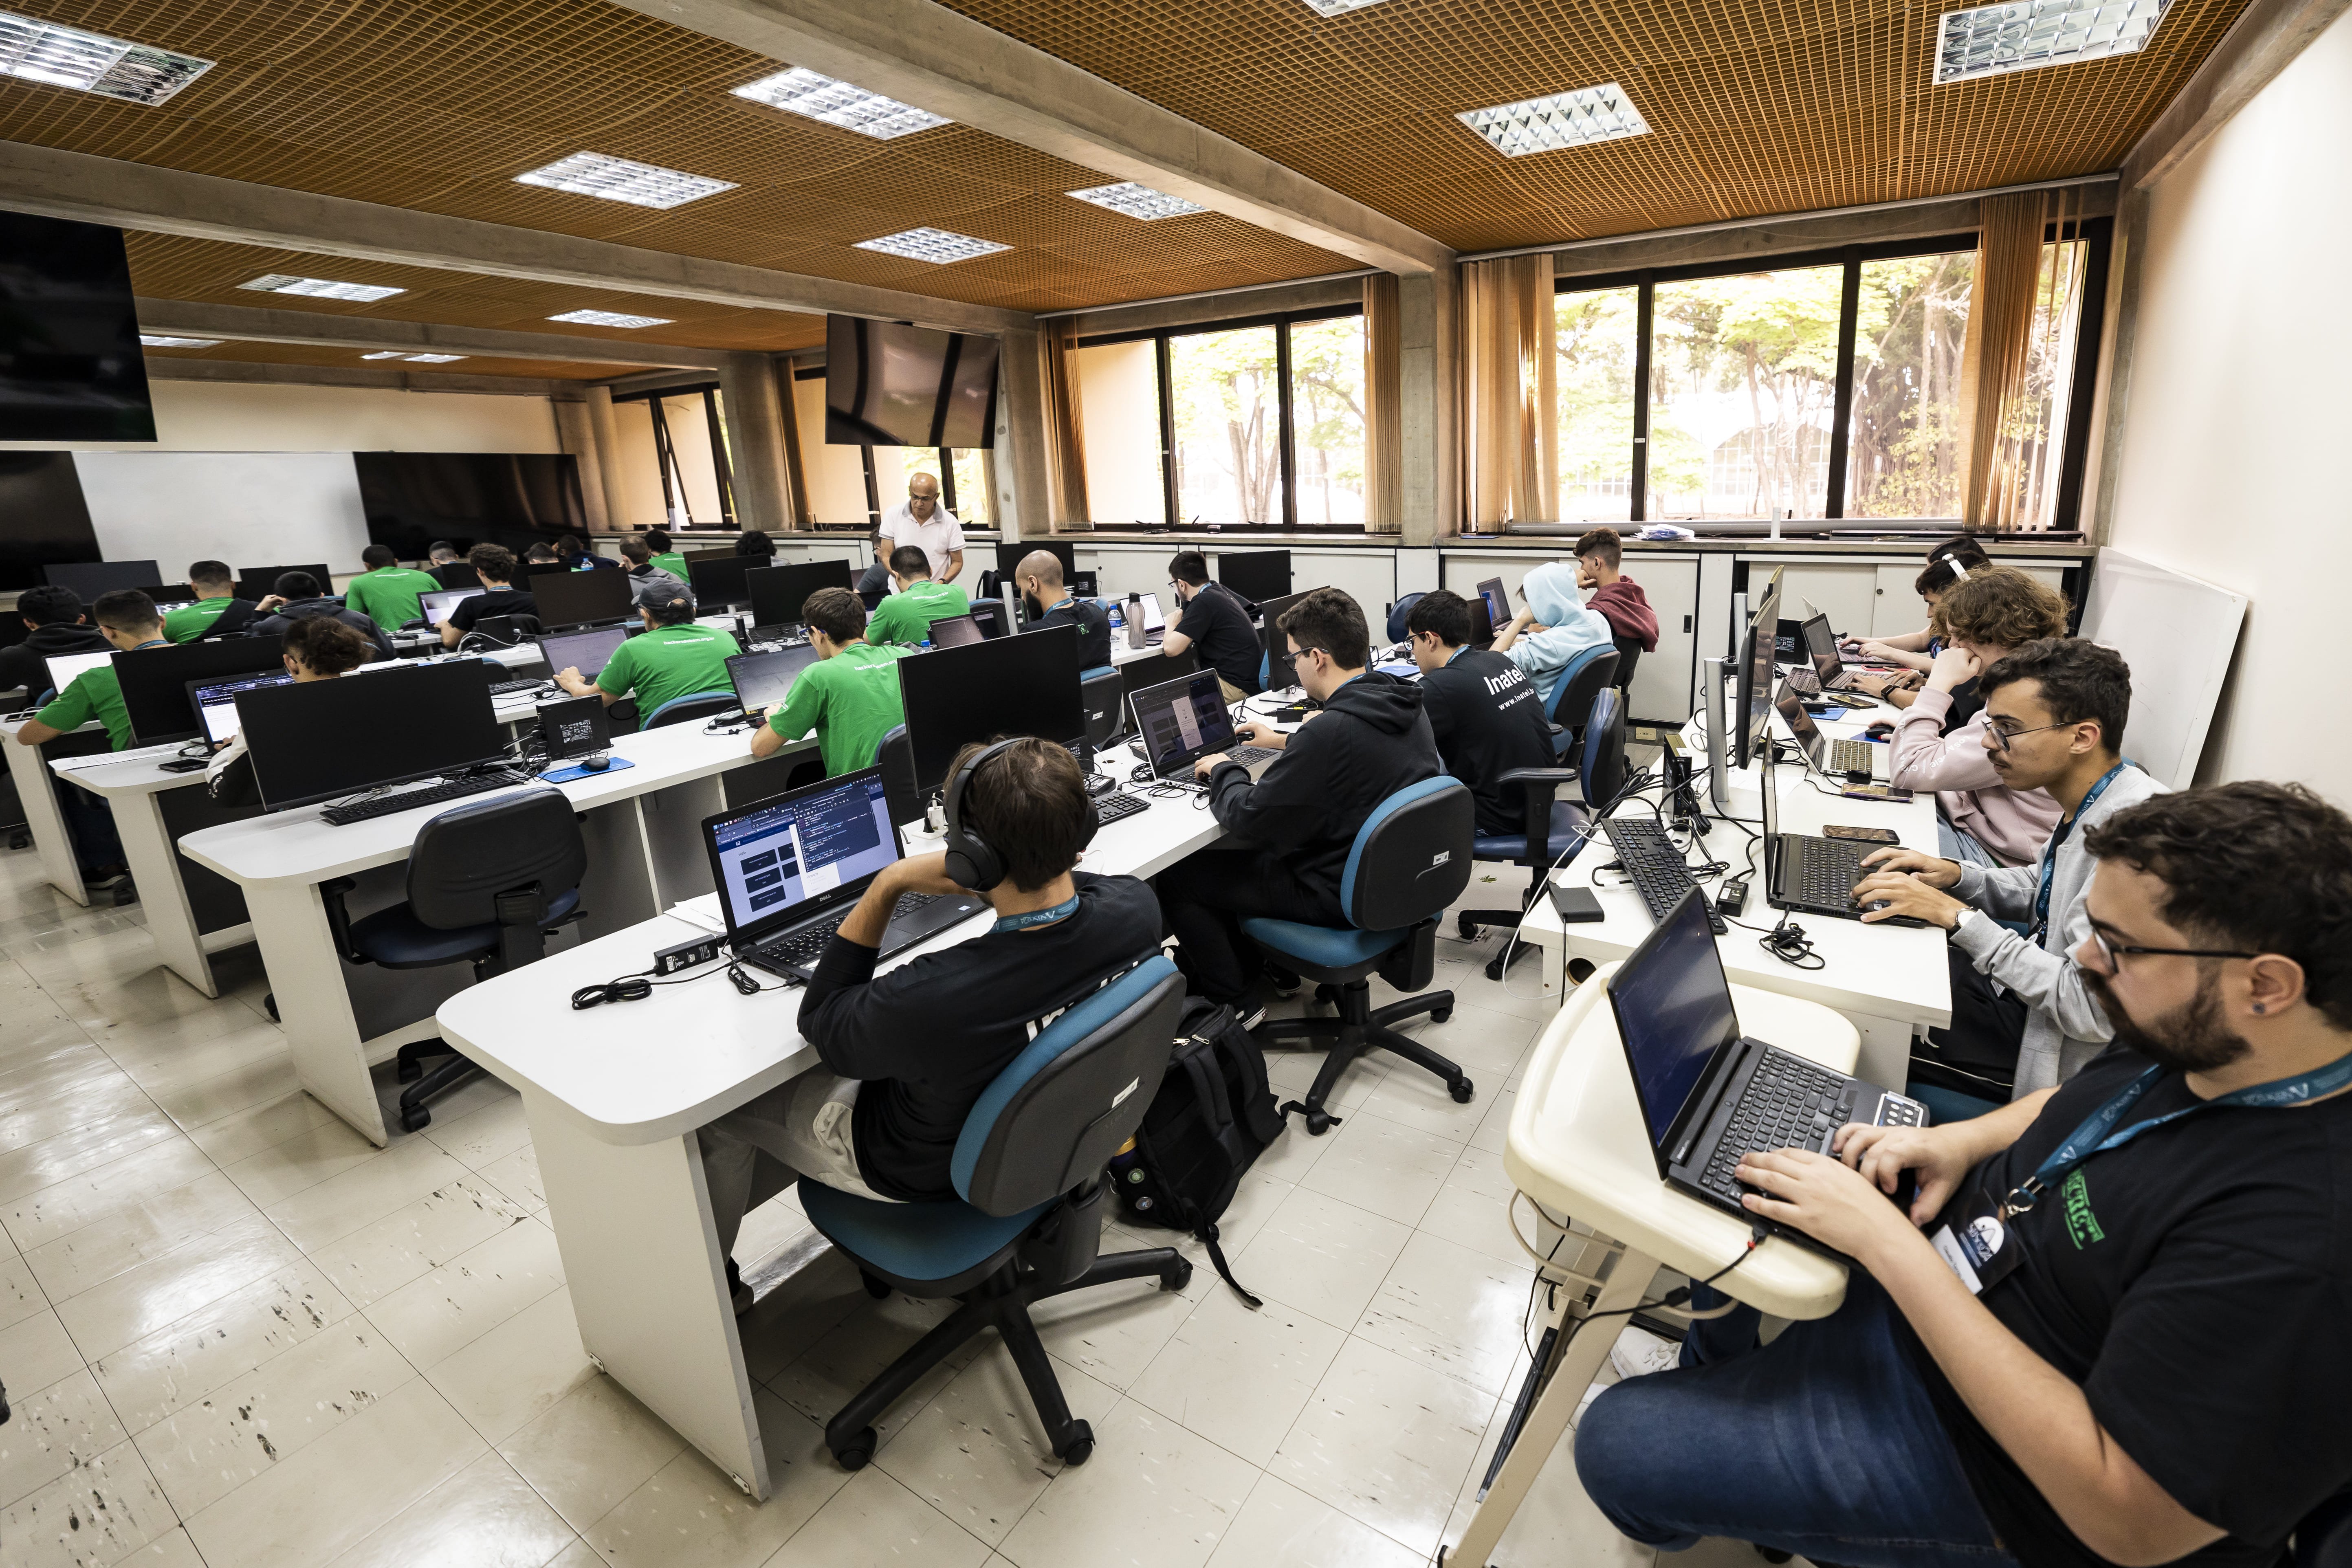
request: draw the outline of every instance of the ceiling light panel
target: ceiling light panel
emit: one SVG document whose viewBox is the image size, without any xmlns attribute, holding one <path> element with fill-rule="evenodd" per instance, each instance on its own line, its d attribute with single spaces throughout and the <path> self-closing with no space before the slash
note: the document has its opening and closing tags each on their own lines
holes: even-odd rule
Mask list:
<svg viewBox="0 0 2352 1568">
<path fill-rule="evenodd" d="M 207 70 L 215 62 L 0 11 L 0 74 L 147 105 L 163 102 Z"/>
<path fill-rule="evenodd" d="M 271 274 L 254 279 L 237 286 L 243 289 L 301 296 L 358 301 L 379 300 L 404 291 L 402 288 L 277 274 Z"/>
<path fill-rule="evenodd" d="M 216 346 L 222 340 L 142 333 L 139 336 L 140 344 L 148 348 L 198 349 Z"/>
<path fill-rule="evenodd" d="M 2047 66 L 2085 61 L 2137 52 L 2149 40 L 2170 0 L 2026 0 L 1945 13 L 1940 19 L 1935 58 L 1935 81 L 1943 84 Z"/>
<path fill-rule="evenodd" d="M 736 188 L 736 184 L 590 152 L 581 152 L 516 177 L 519 183 L 665 210 Z"/>
<path fill-rule="evenodd" d="M 1649 128 L 1617 82 L 1461 113 L 1455 117 L 1506 155 L 1515 157 L 1646 133 Z"/>
<path fill-rule="evenodd" d="M 1202 205 L 1131 181 L 1068 192 L 1070 196 L 1145 221 L 1197 214 L 1209 210 Z"/>
<path fill-rule="evenodd" d="M 1323 17 L 1332 17 L 1365 8 L 1378 3 L 1381 0 L 1304 0 L 1307 5 Z"/>
<path fill-rule="evenodd" d="M 410 353 L 403 356 L 407 363 L 443 363 L 457 362 L 467 357 L 463 355 L 438 353 Z"/>
<path fill-rule="evenodd" d="M 1003 245 L 933 227 L 921 226 L 857 243 L 856 247 L 940 265 L 962 261 L 1010 248 Z"/>
<path fill-rule="evenodd" d="M 635 329 L 672 323 L 672 319 L 649 317 L 594 310 L 577 310 L 546 318 L 552 321 L 616 328 Z"/>
<path fill-rule="evenodd" d="M 362 353 L 360 357 L 363 360 L 368 361 L 394 360 L 404 357 L 404 351 L 379 351 Z"/>
<path fill-rule="evenodd" d="M 945 118 L 805 68 L 793 68 L 733 89 L 733 94 L 878 140 L 888 140 L 952 122 Z"/>
</svg>

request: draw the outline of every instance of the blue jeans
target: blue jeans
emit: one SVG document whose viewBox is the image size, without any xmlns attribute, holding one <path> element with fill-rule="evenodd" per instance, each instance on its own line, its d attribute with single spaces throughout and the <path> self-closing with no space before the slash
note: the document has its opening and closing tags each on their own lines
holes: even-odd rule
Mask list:
<svg viewBox="0 0 2352 1568">
<path fill-rule="evenodd" d="M 1579 1423 L 1574 1452 L 1580 1480 L 1596 1506 L 1629 1538 L 1672 1551 L 1685 1550 L 1706 1536 L 1725 1536 L 1853 1568 L 1980 1568 L 2012 1563 L 1971 1493 L 1955 1451 L 1898 1337 L 1894 1306 L 1882 1289 L 1857 1269 L 1840 1310 L 1824 1320 L 1794 1323 L 1769 1346 L 1757 1345 L 1758 1314 L 1748 1307 L 1693 1326 L 1681 1369 L 1624 1380 L 1598 1394 Z M 1722 1300 L 1712 1291 L 1694 1295 L 1695 1308 Z"/>
<path fill-rule="evenodd" d="M 1937 817 L 1938 852 L 1945 858 L 1997 869 L 2002 863 L 1973 836 L 1956 827 L 1939 813 Z"/>
</svg>

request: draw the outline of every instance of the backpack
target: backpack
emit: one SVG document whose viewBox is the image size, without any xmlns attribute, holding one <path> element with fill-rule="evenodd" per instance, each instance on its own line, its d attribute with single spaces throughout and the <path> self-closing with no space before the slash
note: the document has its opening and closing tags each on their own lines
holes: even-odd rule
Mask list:
<svg viewBox="0 0 2352 1568">
<path fill-rule="evenodd" d="M 1285 1126 L 1267 1080 L 1262 1053 L 1229 1007 L 1192 997 L 1187 1004 L 1169 1066 L 1131 1145 L 1109 1163 L 1121 1211 L 1132 1224 L 1187 1231 L 1204 1243 L 1218 1275 L 1253 1309 L 1263 1302 L 1235 1281 L 1220 1246 L 1217 1225 L 1248 1168 Z"/>
</svg>

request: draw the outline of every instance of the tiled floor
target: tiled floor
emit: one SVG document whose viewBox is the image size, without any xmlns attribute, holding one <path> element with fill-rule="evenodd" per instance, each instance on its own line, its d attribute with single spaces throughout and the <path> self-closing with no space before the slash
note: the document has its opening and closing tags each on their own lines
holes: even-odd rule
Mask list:
<svg viewBox="0 0 2352 1568">
<path fill-rule="evenodd" d="M 783 1202 L 753 1215 L 739 1251 L 765 1293 L 745 1329 L 776 1493 L 758 1508 L 584 1359 L 518 1097 L 484 1079 L 436 1107 L 434 1126 L 379 1152 L 299 1092 L 251 949 L 227 958 L 233 994 L 209 1002 L 158 966 L 136 910 L 79 910 L 46 888 L 28 852 L 0 858 L 0 1364 L 16 1415 L 0 1432 L 0 1564 L 450 1565 L 937 1565 L 1411 1568 L 1460 1524 L 1524 1363 L 1519 1327 L 1531 1274 L 1507 1230 L 1500 1152 L 1515 1076 L 1545 1014 L 1531 958 L 1496 987 L 1454 945 L 1439 978 L 1462 997 L 1449 1023 L 1418 1026 L 1479 1081 L 1466 1107 L 1418 1070 L 1360 1065 L 1339 1097 L 1345 1124 L 1321 1140 L 1295 1128 L 1257 1165 L 1223 1226 L 1236 1275 L 1267 1300 L 1246 1310 L 1202 1262 L 1183 1296 L 1122 1285 L 1054 1302 L 1043 1330 L 1073 1409 L 1093 1424 L 1099 1446 L 1082 1468 L 1053 1462 L 1008 1358 L 992 1339 L 972 1346 L 887 1415 L 875 1464 L 852 1477 L 823 1451 L 821 1425 L 841 1400 L 942 1314 L 935 1303 L 866 1300 L 851 1268 Z M 1502 1563 L 1634 1564 L 1654 1555 L 1619 1538 L 1584 1500 L 1563 1447 L 1497 1556 Z M 1753 1568 L 1749 1547 L 1710 1542 L 1678 1565 Z M 1283 1055 L 1274 1075 L 1290 1094 L 1307 1086 L 1316 1058 Z M 1167 1240 L 1118 1232 L 1105 1250 Z"/>
</svg>

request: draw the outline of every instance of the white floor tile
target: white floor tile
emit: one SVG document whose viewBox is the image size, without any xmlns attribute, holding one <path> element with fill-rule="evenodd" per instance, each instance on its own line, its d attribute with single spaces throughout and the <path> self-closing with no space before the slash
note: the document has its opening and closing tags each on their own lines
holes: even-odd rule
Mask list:
<svg viewBox="0 0 2352 1568">
<path fill-rule="evenodd" d="M 1341 1331 L 1275 1300 L 1251 1310 L 1221 1285 L 1205 1296 L 1129 1391 L 1130 1397 L 1258 1466 L 1267 1463 L 1331 1365 L 1347 1336 Z"/>
<path fill-rule="evenodd" d="M 834 1328 L 768 1381 L 768 1386 L 789 1406 L 822 1428 L 843 1405 L 954 1309 L 954 1302 L 920 1300 L 896 1292 L 885 1301 L 861 1300 Z M 887 1444 L 982 1348 L 979 1340 L 968 1342 L 874 1421 L 882 1444 Z"/>
<path fill-rule="evenodd" d="M 991 1553 L 988 1546 L 879 1469 L 870 1467 L 851 1478 L 788 1542 L 778 1560 L 823 1565 L 829 1568 L 980 1568 Z"/>
<path fill-rule="evenodd" d="M 460 1178 L 315 1251 L 312 1256 L 341 1291 L 364 1307 L 437 1268 L 504 1230 L 529 1220 L 530 1212 L 481 1177 Z"/>
<path fill-rule="evenodd" d="M 351 1317 L 355 1309 L 307 1261 L 269 1275 L 100 1358 L 92 1368 L 118 1415 L 134 1434 L 202 1399 L 295 1346 Z"/>
<path fill-rule="evenodd" d="M 1001 1545 L 1002 1554 L 1019 1568 L 1092 1568 L 1112 1558 L 1136 1568 L 1201 1568 L 1232 1527 L 1258 1474 L 1254 1466 L 1130 1399 L 1097 1427 L 1097 1448 L 1087 1465 L 1064 1468 Z"/>
<path fill-rule="evenodd" d="M 90 1373 L 83 1369 L 39 1391 L 11 1391 L 12 1420 L 0 1429 L 0 1502 L 12 1503 L 55 1481 L 122 1443 L 127 1435 L 105 1400 Z"/>
<path fill-rule="evenodd" d="M 482 1108 L 461 1116 L 445 1117 L 442 1107 L 436 1106 L 434 1120 L 423 1135 L 475 1171 L 530 1144 L 530 1132 L 520 1096 L 507 1092 Z"/>
<path fill-rule="evenodd" d="M 821 1428 L 763 1391 L 755 1391 L 755 1404 L 773 1489 L 765 1502 L 756 1505 L 695 1450 L 682 1452 L 585 1532 L 583 1537 L 615 1568 L 653 1568 L 691 1564 L 698 1568 L 759 1568 L 850 1479 L 824 1450 Z"/>
<path fill-rule="evenodd" d="M 1302 1189 L 1294 1191 L 1239 1256 L 1229 1255 L 1236 1278 L 1254 1292 L 1309 1313 L 1334 1328 L 1348 1329 L 1360 1315 L 1412 1234 L 1411 1227 L 1325 1195 Z"/>
<path fill-rule="evenodd" d="M 82 1369 L 86 1362 L 53 1310 L 28 1316 L 0 1331 L 0 1373 L 17 1381 L 19 1388 L 43 1389 Z"/>
<path fill-rule="evenodd" d="M 427 1375 L 483 1437 L 499 1443 L 598 1375 L 582 1343 L 569 1290 L 561 1285 L 432 1367 Z"/>
<path fill-rule="evenodd" d="M 1402 1545 L 1269 1474 L 1260 1477 L 1230 1531 L 1211 1558 L 1208 1568 L 1422 1568 L 1426 1560 Z"/>
<path fill-rule="evenodd" d="M 676 1433 L 609 1378 L 593 1378 L 499 1445 L 499 1452 L 574 1530 L 583 1531 L 599 1521 L 681 1453 L 686 1444 Z"/>
<path fill-rule="evenodd" d="M 280 1201 L 263 1205 L 274 1222 L 307 1251 L 315 1251 L 467 1174 L 464 1166 L 427 1142 L 418 1139 L 394 1146 Z"/>
<path fill-rule="evenodd" d="M 1353 1117 L 1316 1142 L 1328 1146 L 1325 1153 L 1299 1181 L 1299 1185 L 1409 1226 L 1418 1223 L 1457 1161 L 1464 1145 L 1457 1141 L 1367 1114 Z"/>
<path fill-rule="evenodd" d="M 998 1546 L 1064 1466 L 1055 1457 L 1025 1385 L 1003 1342 L 990 1336 L 982 1352 L 879 1451 L 874 1463 L 974 1537 Z M 1097 1428 L 1118 1404 L 1118 1392 L 1071 1366 L 1055 1362 L 1056 1378 L 1072 1415 Z"/>
<path fill-rule="evenodd" d="M 369 1306 L 365 1314 L 419 1370 L 429 1370 L 564 1283 L 554 1234 L 537 1220 L 507 1226 L 448 1263 Z"/>
<path fill-rule="evenodd" d="M 125 1443 L 88 1459 L 71 1471 L 0 1510 L 0 1548 L 11 1568 L 93 1568 L 115 1563 L 134 1563 L 141 1568 L 204 1568 L 176 1521 L 173 1510 L 131 1445 Z"/>
<path fill-rule="evenodd" d="M 302 1261 L 299 1250 L 262 1216 L 253 1214 L 184 1243 L 58 1303 L 58 1314 L 86 1355 L 97 1360 L 257 1280 Z"/>
<path fill-rule="evenodd" d="M 30 1264 L 19 1255 L 11 1254 L 0 1255 L 0 1328 L 5 1328 L 26 1318 L 48 1310 L 48 1299 L 39 1285 Z"/>
<path fill-rule="evenodd" d="M 334 1112 L 297 1088 L 260 1101 L 226 1110 L 215 1117 L 189 1125 L 189 1137 L 217 1163 L 225 1167 L 252 1157 L 297 1136 L 336 1122 Z M 285 1068 L 291 1077 L 290 1056 Z"/>
<path fill-rule="evenodd" d="M 1357 1336 L 1496 1395 L 1501 1394 L 1520 1344 L 1521 1326 L 1535 1273 L 1532 1266 L 1514 1268 L 1426 1232 L 1414 1234 L 1353 1331 Z"/>
<path fill-rule="evenodd" d="M 182 1187 L 215 1173 L 213 1163 L 192 1142 L 177 1137 L 0 1205 L 0 1219 L 18 1250 L 30 1251 L 90 1224 L 136 1207 L 154 1194 Z"/>
<path fill-rule="evenodd" d="M 26 1260 L 53 1299 L 67 1300 L 199 1237 L 247 1220 L 259 1220 L 259 1212 L 226 1176 L 214 1170 L 188 1184 L 165 1191 L 26 1253 Z"/>
<path fill-rule="evenodd" d="M 578 1542 L 578 1537 L 501 1458 L 490 1453 L 478 1458 L 332 1561 L 334 1568 L 539 1568 Z"/>
</svg>

